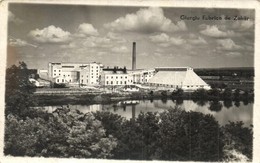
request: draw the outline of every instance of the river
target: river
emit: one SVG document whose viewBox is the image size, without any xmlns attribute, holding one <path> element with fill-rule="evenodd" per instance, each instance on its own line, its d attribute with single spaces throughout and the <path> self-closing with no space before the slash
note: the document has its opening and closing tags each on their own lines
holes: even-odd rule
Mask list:
<svg viewBox="0 0 260 163">
<path fill-rule="evenodd" d="M 253 103 L 242 102 L 222 101 L 215 102 L 209 101 L 199 102 L 195 102 L 191 100 L 175 101 L 177 100 L 141 100 L 139 101 L 126 101 L 117 103 L 107 104 L 80 105 L 68 105 L 72 109 L 76 109 L 84 113 L 90 112 L 101 111 L 108 111 L 113 113 L 118 114 L 128 119 L 133 117 L 137 117 L 140 112 L 162 112 L 168 109 L 172 109 L 177 106 L 186 111 L 191 111 L 200 112 L 204 114 L 210 114 L 214 116 L 220 125 L 226 125 L 229 121 L 233 122 L 238 121 L 243 121 L 246 127 L 249 127 L 253 122 Z M 51 112 L 58 108 L 62 106 L 43 106 L 49 112 Z"/>
</svg>

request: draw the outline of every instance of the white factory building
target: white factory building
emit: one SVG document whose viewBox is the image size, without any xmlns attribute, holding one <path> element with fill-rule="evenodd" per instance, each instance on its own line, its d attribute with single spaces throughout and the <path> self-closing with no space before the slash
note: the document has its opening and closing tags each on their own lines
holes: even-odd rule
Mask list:
<svg viewBox="0 0 260 163">
<path fill-rule="evenodd" d="M 128 73 L 127 72 L 126 68 L 121 68 L 115 67 L 113 68 L 105 68 L 102 70 L 101 81 L 101 85 L 108 86 L 114 86 L 119 85 L 117 86 L 123 85 L 127 85 L 131 84 L 131 80 Z"/>
<path fill-rule="evenodd" d="M 61 83 L 77 84 L 86 85 L 96 85 L 100 84 L 100 81 L 102 69 L 103 65 L 102 64 L 93 62 L 94 63 L 64 63 L 60 62 L 62 63 L 49 63 L 48 66 L 48 72 L 49 77 L 54 81 L 52 82 Z"/>
<path fill-rule="evenodd" d="M 158 88 L 176 89 L 180 88 L 184 90 L 194 90 L 202 88 L 207 90 L 210 89 L 210 86 L 206 83 L 194 72 L 192 68 L 188 67 L 157 67 L 159 68 L 155 68 L 155 69 L 157 73 L 148 81 L 149 85 L 153 86 Z"/>
<path fill-rule="evenodd" d="M 148 83 L 148 82 L 155 74 L 155 69 L 149 69 L 145 70 L 144 69 L 140 70 L 133 70 L 129 71 L 129 75 L 132 80 L 132 83 L 135 84 L 144 84 Z"/>
</svg>

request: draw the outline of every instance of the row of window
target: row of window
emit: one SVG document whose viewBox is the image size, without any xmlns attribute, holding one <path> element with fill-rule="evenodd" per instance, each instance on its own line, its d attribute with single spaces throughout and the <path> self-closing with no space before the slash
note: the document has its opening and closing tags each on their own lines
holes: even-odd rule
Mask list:
<svg viewBox="0 0 260 163">
<path fill-rule="evenodd" d="M 118 80 L 119 76 L 116 76 L 115 77 L 116 80 L 117 78 Z M 113 79 L 114 77 L 114 76 L 111 76 L 110 78 Z M 122 80 L 123 78 L 123 76 L 120 76 L 120 77 Z M 108 78 L 110 77 L 108 76 L 105 78 L 110 79 Z M 125 79 L 127 79 L 127 76 L 125 76 Z"/>
<path fill-rule="evenodd" d="M 111 84 L 111 85 L 115 84 L 118 85 L 118 84 L 122 85 L 124 83 L 126 86 L 127 82 L 128 81 L 123 81 L 125 82 L 121 81 L 120 82 L 118 81 L 115 82 L 111 81 L 112 82 L 107 81 L 106 83 L 107 85 Z"/>
</svg>

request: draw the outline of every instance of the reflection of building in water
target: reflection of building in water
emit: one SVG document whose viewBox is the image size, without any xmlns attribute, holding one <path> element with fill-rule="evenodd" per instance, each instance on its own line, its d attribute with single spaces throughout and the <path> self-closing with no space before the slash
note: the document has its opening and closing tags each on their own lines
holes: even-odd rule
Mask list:
<svg viewBox="0 0 260 163">
<path fill-rule="evenodd" d="M 96 104 L 88 106 L 89 111 L 91 112 L 102 111 L 102 105 L 98 104 Z"/>
<path fill-rule="evenodd" d="M 132 120 L 134 121 L 135 120 L 135 116 L 136 106 L 134 105 L 132 105 Z"/>
</svg>

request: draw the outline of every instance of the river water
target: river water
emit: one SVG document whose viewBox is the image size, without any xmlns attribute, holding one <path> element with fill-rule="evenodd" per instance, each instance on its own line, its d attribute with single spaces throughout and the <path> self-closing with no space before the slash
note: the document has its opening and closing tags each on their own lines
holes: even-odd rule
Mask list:
<svg viewBox="0 0 260 163">
<path fill-rule="evenodd" d="M 177 106 L 186 111 L 191 111 L 200 112 L 204 114 L 210 114 L 214 116 L 220 125 L 226 125 L 229 121 L 233 122 L 238 121 L 244 121 L 245 126 L 249 127 L 253 122 L 253 103 L 252 103 L 225 101 L 214 102 L 210 101 L 199 102 L 195 102 L 191 100 L 176 101 L 170 100 L 142 100 L 138 101 L 127 101 L 116 103 L 108 104 L 78 105 L 68 105 L 72 109 L 76 109 L 84 113 L 90 112 L 103 111 L 108 111 L 117 114 L 121 115 L 127 119 L 131 119 L 133 117 L 137 117 L 140 112 L 162 112 L 168 109 L 172 109 Z M 51 112 L 58 108 L 62 106 L 43 106 L 49 112 Z"/>
</svg>

